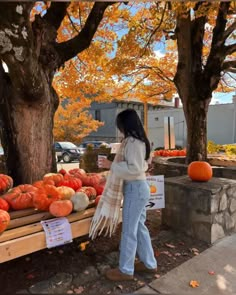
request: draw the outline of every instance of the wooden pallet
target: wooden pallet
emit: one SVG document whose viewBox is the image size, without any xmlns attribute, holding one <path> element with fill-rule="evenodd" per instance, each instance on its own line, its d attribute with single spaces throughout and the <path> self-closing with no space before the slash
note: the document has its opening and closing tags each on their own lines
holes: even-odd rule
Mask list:
<svg viewBox="0 0 236 295">
<path fill-rule="evenodd" d="M 15 211 L 10 213 L 11 219 L 10 223 L 8 227 L 0 236 L 0 263 L 2 263 L 31 253 L 47 248 L 46 241 L 45 233 L 41 224 L 40 221 L 49 219 L 54 218 L 49 212 L 40 212 L 35 209 L 28 209 L 24 210 Z M 94 203 L 91 203 L 87 209 L 83 211 L 70 214 L 67 218 L 71 225 L 72 237 L 75 238 L 83 236 L 88 234 L 91 221 L 95 211 Z"/>
</svg>

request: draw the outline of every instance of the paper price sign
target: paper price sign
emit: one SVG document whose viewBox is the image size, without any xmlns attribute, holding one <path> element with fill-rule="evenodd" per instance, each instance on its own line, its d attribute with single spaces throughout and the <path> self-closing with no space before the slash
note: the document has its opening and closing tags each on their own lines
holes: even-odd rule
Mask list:
<svg viewBox="0 0 236 295">
<path fill-rule="evenodd" d="M 45 232 L 47 248 L 51 248 L 62 245 L 72 242 L 72 238 L 71 227 L 69 221 L 64 217 L 60 217 L 62 218 L 57 218 L 49 220 L 41 221 L 41 223 Z"/>
<path fill-rule="evenodd" d="M 165 204 L 164 185 L 164 175 L 160 175 L 156 176 L 147 176 L 147 179 L 146 177 L 150 190 L 150 195 L 149 202 L 146 207 L 147 207 L 147 210 L 151 210 L 156 209 L 165 208 Z"/>
</svg>

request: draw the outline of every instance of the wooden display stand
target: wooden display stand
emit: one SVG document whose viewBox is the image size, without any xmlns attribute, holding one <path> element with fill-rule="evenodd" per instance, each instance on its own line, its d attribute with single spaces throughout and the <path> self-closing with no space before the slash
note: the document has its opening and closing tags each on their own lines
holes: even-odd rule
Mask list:
<svg viewBox="0 0 236 295">
<path fill-rule="evenodd" d="M 0 263 L 2 263 L 31 253 L 47 248 L 46 241 L 46 236 L 40 221 L 49 219 L 54 218 L 49 212 L 45 212 L 39 211 L 35 209 L 26 209 L 24 210 L 14 211 L 10 213 L 11 220 L 9 225 L 7 229 L 0 235 Z M 94 200 L 86 210 L 70 214 L 67 218 L 71 225 L 72 237 L 75 238 L 83 236 L 88 234 L 91 221 L 95 211 Z"/>
</svg>

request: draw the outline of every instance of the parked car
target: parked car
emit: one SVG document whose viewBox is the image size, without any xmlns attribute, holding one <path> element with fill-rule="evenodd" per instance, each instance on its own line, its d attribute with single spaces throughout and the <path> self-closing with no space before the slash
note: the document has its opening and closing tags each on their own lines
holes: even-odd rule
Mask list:
<svg viewBox="0 0 236 295">
<path fill-rule="evenodd" d="M 95 149 L 101 147 L 99 146 L 104 146 L 109 147 L 111 146 L 107 143 L 103 141 L 87 141 L 82 143 L 78 146 L 82 154 L 83 154 L 89 144 L 93 145 Z"/>
<path fill-rule="evenodd" d="M 54 144 L 54 148 L 56 153 L 56 157 L 58 161 L 64 160 L 63 161 L 63 162 L 68 163 L 74 160 L 79 160 L 80 158 L 81 152 L 79 148 L 74 144 L 71 142 L 55 142 Z"/>
</svg>

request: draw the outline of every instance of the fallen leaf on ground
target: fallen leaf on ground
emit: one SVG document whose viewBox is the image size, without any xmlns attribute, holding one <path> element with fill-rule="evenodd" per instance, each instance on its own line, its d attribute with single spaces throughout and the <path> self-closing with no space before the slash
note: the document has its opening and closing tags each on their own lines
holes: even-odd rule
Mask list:
<svg viewBox="0 0 236 295">
<path fill-rule="evenodd" d="M 159 274 L 155 274 L 154 277 L 158 279 L 159 277 L 160 279 L 160 275 Z"/>
<path fill-rule="evenodd" d="M 116 287 L 121 290 L 123 290 L 123 286 L 121 285 L 117 285 Z"/>
<path fill-rule="evenodd" d="M 74 292 L 77 294 L 81 294 L 84 290 L 85 289 L 81 286 L 79 287 L 74 289 Z"/>
<path fill-rule="evenodd" d="M 177 257 L 181 256 L 181 253 L 178 252 L 173 255 Z"/>
<path fill-rule="evenodd" d="M 215 272 L 212 270 L 207 272 L 209 273 L 207 274 L 211 275 L 215 275 Z"/>
<path fill-rule="evenodd" d="M 193 252 L 198 252 L 200 251 L 196 248 L 191 248 L 190 251 Z"/>
<path fill-rule="evenodd" d="M 173 255 L 168 251 L 163 251 L 159 253 L 162 254 L 169 256 L 167 257 L 172 257 Z"/>
<path fill-rule="evenodd" d="M 169 248 L 174 249 L 176 247 L 174 245 L 167 243 L 165 243 L 165 246 Z"/>
<path fill-rule="evenodd" d="M 200 286 L 199 282 L 194 280 L 191 280 L 189 284 L 192 288 L 195 288 Z"/>
<path fill-rule="evenodd" d="M 86 247 L 89 243 L 89 241 L 85 241 L 87 242 L 82 243 L 79 245 L 79 249 L 82 251 L 85 251 L 86 249 Z"/>
<path fill-rule="evenodd" d="M 139 281 L 136 283 L 140 286 L 146 285 L 145 284 L 145 282 L 141 281 Z"/>
<path fill-rule="evenodd" d="M 183 245 L 181 246 L 185 245 L 185 243 L 181 241 L 179 241 L 179 245 Z"/>
<path fill-rule="evenodd" d="M 68 289 L 67 294 L 73 294 L 74 293 L 73 290 L 69 290 Z"/>
<path fill-rule="evenodd" d="M 155 257 L 158 257 L 160 254 L 159 250 L 156 250 L 154 253 Z"/>
</svg>

